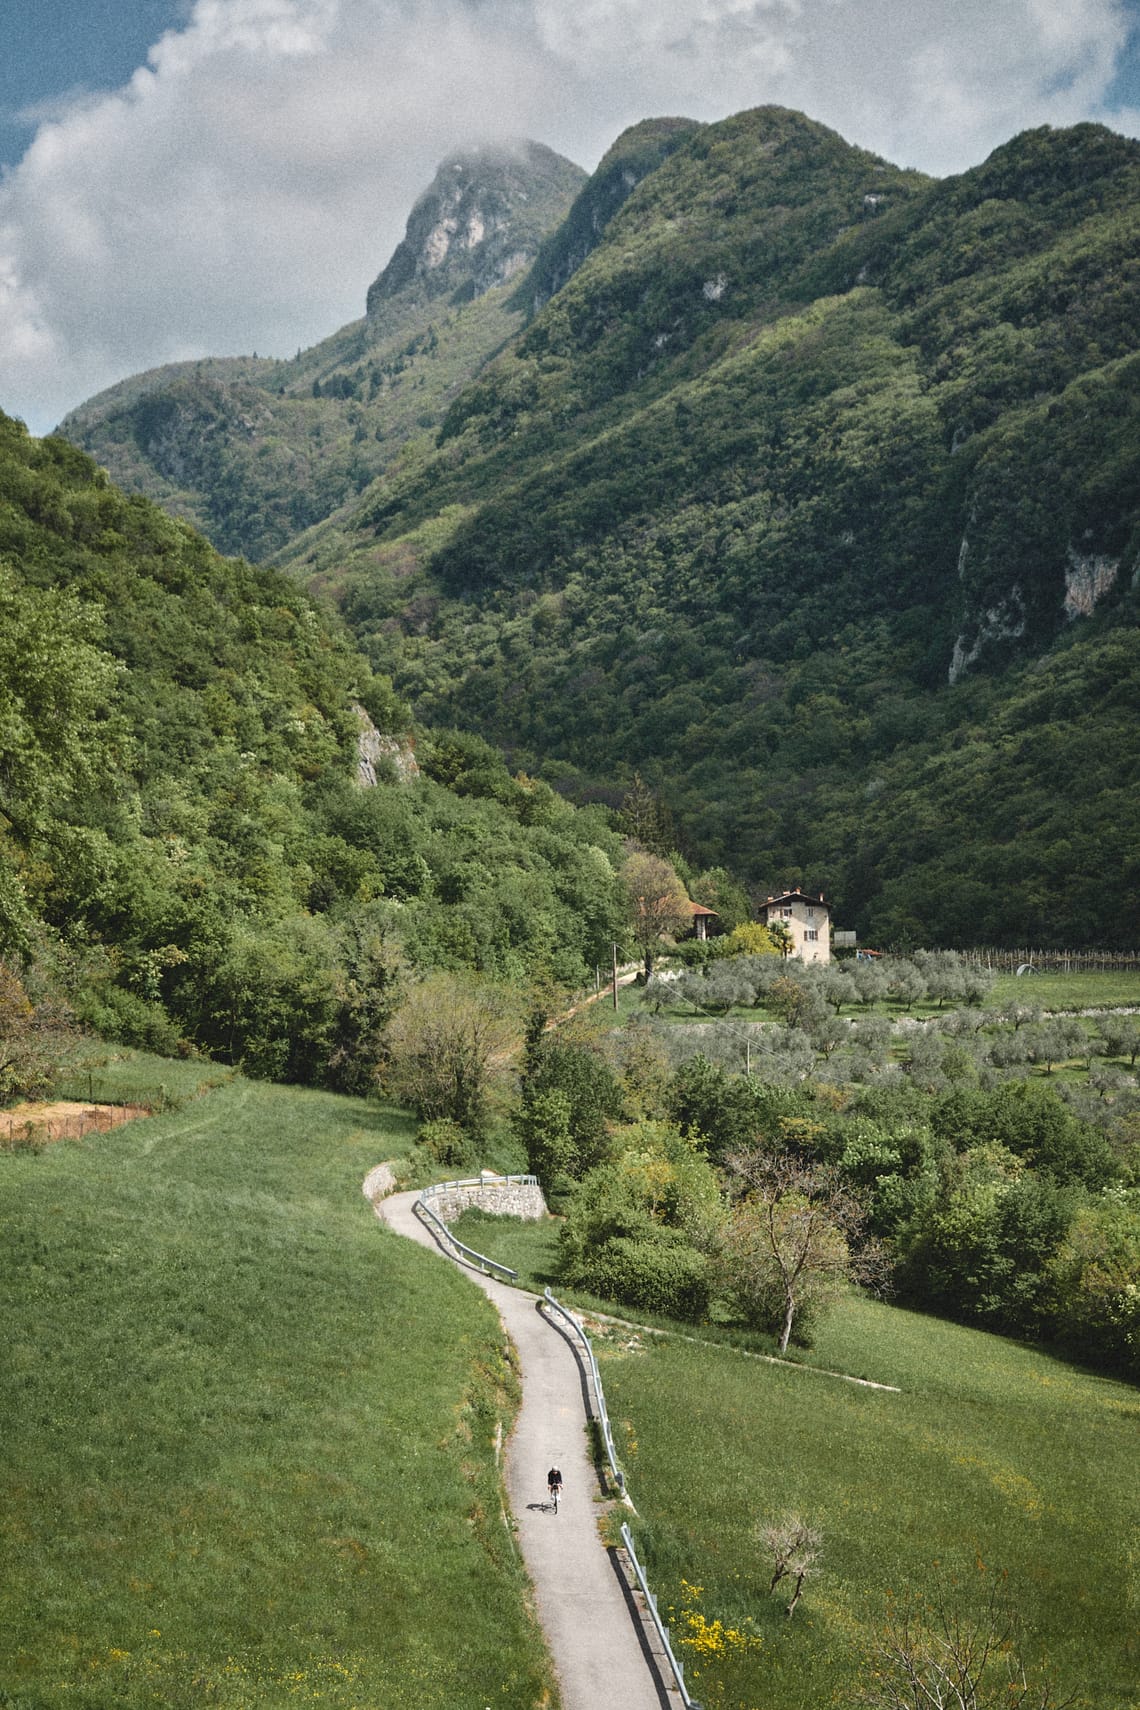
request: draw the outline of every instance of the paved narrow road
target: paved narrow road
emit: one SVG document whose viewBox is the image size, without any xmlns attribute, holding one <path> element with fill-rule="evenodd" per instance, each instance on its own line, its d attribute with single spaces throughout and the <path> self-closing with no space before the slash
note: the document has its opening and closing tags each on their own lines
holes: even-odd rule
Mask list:
<svg viewBox="0 0 1140 1710">
<path fill-rule="evenodd" d="M 588 1446 L 583 1376 L 570 1342 L 539 1309 L 538 1297 L 469 1270 L 465 1271 L 492 1299 L 519 1354 L 523 1401 L 505 1456 L 506 1481 L 523 1557 L 534 1586 L 539 1615 L 559 1678 L 564 1710 L 657 1710 L 680 1703 L 679 1695 L 665 1692 L 620 1574 L 598 1533 L 600 1489 Z M 413 1210 L 416 1193 L 401 1193 L 373 1201 L 378 1215 L 399 1233 L 439 1252 L 443 1252 Z M 546 1472 L 552 1461 L 560 1465 L 566 1482 L 558 1515 L 547 1507 Z"/>
</svg>

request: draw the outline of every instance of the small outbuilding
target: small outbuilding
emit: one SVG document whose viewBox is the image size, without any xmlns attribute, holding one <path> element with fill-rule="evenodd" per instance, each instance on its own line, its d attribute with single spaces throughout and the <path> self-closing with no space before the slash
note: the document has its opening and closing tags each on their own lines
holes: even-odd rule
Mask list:
<svg viewBox="0 0 1140 1710">
<path fill-rule="evenodd" d="M 795 889 L 767 899 L 761 910 L 764 925 L 783 925 L 789 934 L 791 954 L 806 962 L 830 962 L 830 909 L 822 894 L 817 896 Z"/>
<path fill-rule="evenodd" d="M 715 935 L 718 929 L 719 914 L 715 911 L 690 900 L 689 905 L 693 919 L 693 929 L 695 938 L 702 941 Z"/>
</svg>

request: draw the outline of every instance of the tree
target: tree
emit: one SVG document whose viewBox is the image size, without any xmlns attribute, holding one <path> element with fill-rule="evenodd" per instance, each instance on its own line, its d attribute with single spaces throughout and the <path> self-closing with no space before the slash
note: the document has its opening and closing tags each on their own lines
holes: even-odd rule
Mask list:
<svg viewBox="0 0 1140 1710">
<path fill-rule="evenodd" d="M 507 989 L 473 976 L 436 974 L 413 987 L 385 1032 L 386 1058 L 379 1077 L 392 1095 L 408 1103 L 425 1121 L 446 1117 L 474 1132 L 483 1125 L 489 1091 L 496 1077 L 505 1075 L 520 1040 L 520 1025 L 513 996 Z"/>
<path fill-rule="evenodd" d="M 768 1524 L 761 1529 L 761 1538 L 773 1555 L 774 1567 L 769 1586 L 770 1594 L 784 1578 L 795 1578 L 794 1594 L 785 1612 L 790 1619 L 800 1598 L 804 1582 L 819 1558 L 822 1546 L 822 1534 L 794 1513 L 787 1512 L 776 1522 Z"/>
<path fill-rule="evenodd" d="M 748 895 L 743 886 L 729 874 L 725 867 L 714 867 L 693 876 L 689 889 L 693 900 L 716 911 L 720 924 L 719 930 L 732 936 L 744 932 L 757 931 L 767 936 L 764 928 L 751 920 L 751 909 Z M 772 948 L 770 944 L 757 940 L 755 946 L 748 946 L 750 953 L 761 953 Z"/>
<path fill-rule="evenodd" d="M 791 930 L 785 921 L 780 919 L 768 921 L 767 931 L 776 952 L 786 959 L 791 956 L 793 948 L 793 940 Z"/>
<path fill-rule="evenodd" d="M 707 1313 L 712 1277 L 708 1256 L 722 1212 L 716 1175 L 699 1148 L 668 1123 L 644 1122 L 619 1130 L 613 1137 L 614 1157 L 588 1172 L 577 1190 L 561 1233 L 560 1272 L 567 1282 L 623 1304 L 697 1322 Z"/>
<path fill-rule="evenodd" d="M 600 1053 L 588 1044 L 543 1035 L 533 1042 L 527 1054 L 518 1122 L 532 1168 L 548 1194 L 564 1178 L 576 1179 L 602 1160 L 607 1150 L 607 1126 L 621 1110 L 621 1089 L 611 1069 Z"/>
<path fill-rule="evenodd" d="M 1058 1299 L 1058 1327 L 1063 1341 L 1079 1356 L 1107 1364 L 1134 1378 L 1140 1375 L 1140 1217 L 1119 1191 L 1079 1210 L 1053 1262 L 1054 1283 Z"/>
<path fill-rule="evenodd" d="M 1104 1055 L 1113 1058 L 1127 1058 L 1130 1067 L 1134 1068 L 1140 1052 L 1140 1025 L 1134 1015 L 1111 1015 L 1100 1019 L 1099 1031 L 1104 1047 Z"/>
<path fill-rule="evenodd" d="M 746 921 L 731 930 L 724 941 L 731 955 L 777 955 L 782 947 L 771 927 L 755 921 Z"/>
<path fill-rule="evenodd" d="M 53 1013 L 49 1004 L 33 1005 L 21 979 L 11 967 L 0 960 L 0 1103 L 37 1094 L 50 1085 L 61 1038 L 61 1017 Z"/>
<path fill-rule="evenodd" d="M 1050 1682 L 1031 1679 L 1018 1647 L 1019 1624 L 1001 1579 L 992 1579 L 980 1594 L 962 1596 L 940 1576 L 931 1598 L 909 1593 L 897 1604 L 893 1603 L 874 1648 L 861 1701 L 872 1710 L 999 1710 L 1058 1710 L 1072 1699 L 1057 1700 Z"/>
<path fill-rule="evenodd" d="M 756 1150 L 733 1153 L 726 1161 L 729 1173 L 748 1195 L 735 1205 L 722 1238 L 721 1253 L 725 1286 L 748 1321 L 778 1331 L 780 1353 L 786 1352 L 797 1319 L 805 1321 L 837 1295 L 846 1279 L 877 1282 L 882 1260 L 877 1246 L 856 1247 L 865 1223 L 862 1206 L 832 1167 L 806 1163 L 793 1155 Z"/>
<path fill-rule="evenodd" d="M 119 689 L 115 663 L 103 646 L 101 613 L 66 592 L 21 585 L 12 569 L 0 564 L 0 809 L 19 831 L 27 832 L 48 810 L 86 782 L 106 790 L 126 740 L 122 718 L 111 710 Z"/>
<path fill-rule="evenodd" d="M 627 859 L 622 869 L 622 877 L 627 894 L 629 919 L 634 939 L 643 958 L 646 980 L 652 976 L 654 955 L 661 939 L 680 933 L 691 925 L 692 913 L 686 892 L 673 866 L 661 857 L 644 851 L 634 851 Z"/>
<path fill-rule="evenodd" d="M 785 1021 L 786 1025 L 810 1031 L 825 1020 L 828 1013 L 826 1003 L 814 984 L 792 974 L 786 974 L 770 986 L 766 995 L 766 1004 Z"/>
<path fill-rule="evenodd" d="M 645 783 L 640 774 L 635 772 L 632 783 L 623 799 L 619 812 L 619 823 L 624 834 L 645 849 L 662 857 L 674 846 L 676 839 L 669 810 L 658 795 Z M 705 906 L 716 906 L 710 902 Z"/>
</svg>

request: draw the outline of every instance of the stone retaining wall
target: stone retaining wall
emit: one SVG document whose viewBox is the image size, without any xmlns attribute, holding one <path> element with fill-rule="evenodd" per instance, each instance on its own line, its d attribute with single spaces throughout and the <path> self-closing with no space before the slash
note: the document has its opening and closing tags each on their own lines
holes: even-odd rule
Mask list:
<svg viewBox="0 0 1140 1710">
<path fill-rule="evenodd" d="M 478 1180 L 447 1183 L 425 1189 L 422 1197 L 431 1210 L 445 1223 L 450 1224 L 472 1205 L 495 1215 L 511 1215 L 527 1220 L 538 1220 L 548 1214 L 541 1187 L 532 1180 L 496 1177 L 486 1174 Z"/>
</svg>

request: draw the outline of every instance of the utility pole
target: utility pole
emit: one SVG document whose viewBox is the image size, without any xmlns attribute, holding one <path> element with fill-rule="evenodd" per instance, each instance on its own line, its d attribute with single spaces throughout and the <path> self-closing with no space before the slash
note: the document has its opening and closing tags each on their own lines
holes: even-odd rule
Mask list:
<svg viewBox="0 0 1140 1710">
<path fill-rule="evenodd" d="M 618 948 L 615 941 L 612 945 L 612 997 L 614 1011 L 618 1010 Z"/>
</svg>

